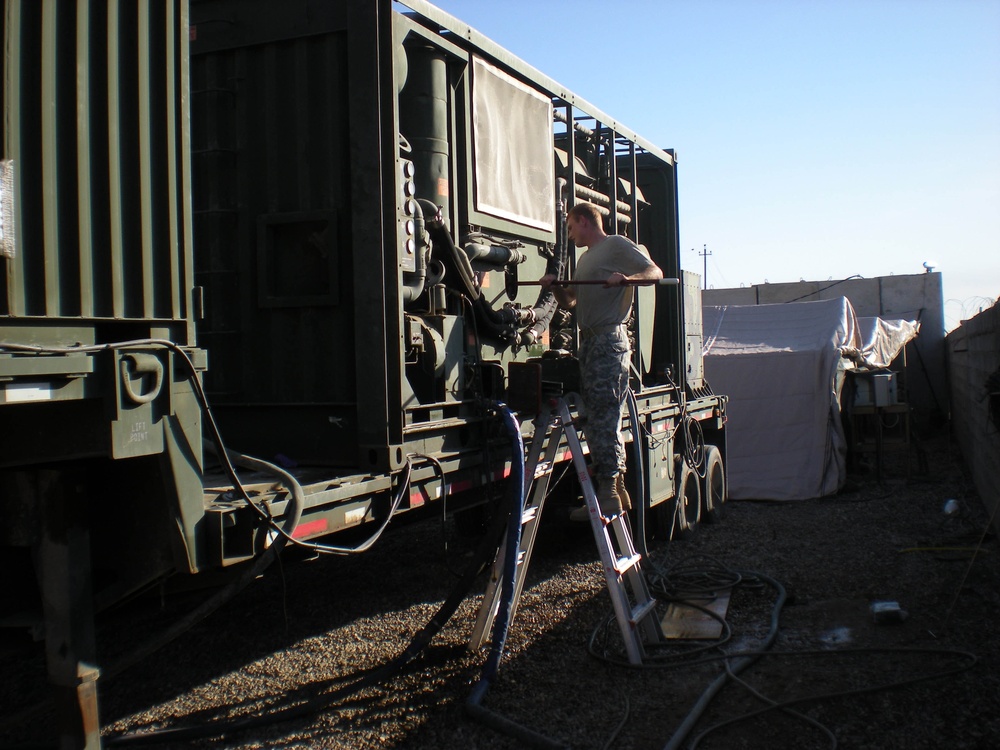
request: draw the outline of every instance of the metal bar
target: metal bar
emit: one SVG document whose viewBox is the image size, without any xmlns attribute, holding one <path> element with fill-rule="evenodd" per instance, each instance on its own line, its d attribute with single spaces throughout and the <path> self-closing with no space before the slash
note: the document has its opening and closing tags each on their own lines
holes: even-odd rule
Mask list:
<svg viewBox="0 0 1000 750">
<path fill-rule="evenodd" d="M 169 308 L 172 319 L 181 319 L 185 314 L 184 298 L 181 288 L 182 251 L 178 204 L 178 136 L 185 128 L 178 128 L 177 95 L 177 60 L 176 37 L 181 34 L 177 27 L 176 8 L 174 2 L 169 1 L 165 4 L 164 13 L 166 97 L 166 163 L 168 231 L 168 246 L 170 282 Z"/>
<path fill-rule="evenodd" d="M 400 0 L 401 4 L 412 9 L 425 18 L 451 32 L 447 38 L 467 48 L 471 46 L 478 49 L 484 56 L 490 57 L 499 64 L 531 82 L 532 86 L 554 97 L 558 97 L 567 103 L 611 125 L 616 132 L 634 141 L 645 150 L 650 152 L 666 163 L 673 164 L 673 155 L 626 128 L 583 99 L 571 93 L 558 83 L 503 48 L 481 33 L 425 0 Z"/>
<path fill-rule="evenodd" d="M 153 229 L 154 193 L 152 153 L 154 147 L 153 130 L 154 126 L 151 78 L 155 68 L 151 58 L 151 33 L 149 0 L 138 3 L 137 55 L 138 67 L 138 96 L 137 107 L 139 180 L 141 276 L 141 309 L 144 316 L 150 319 L 155 316 L 155 294 L 153 252 L 154 238 Z"/>
<path fill-rule="evenodd" d="M 42 4 L 41 43 L 41 115 L 42 200 L 44 273 L 44 306 L 46 315 L 52 318 L 61 314 L 60 278 L 61 268 L 59 255 L 60 237 L 59 215 L 60 211 L 58 185 L 59 136 L 58 55 L 60 48 L 58 41 L 58 5 L 52 1 Z"/>
<path fill-rule="evenodd" d="M 175 29 L 178 60 L 173 60 L 170 69 L 179 68 L 180 78 L 171 89 L 170 103 L 180 100 L 180 110 L 177 117 L 171 119 L 179 129 L 180 152 L 171 159 L 171 164 L 176 164 L 181 168 L 179 198 L 176 190 L 172 190 L 172 206 L 176 207 L 176 200 L 180 202 L 180 216 L 175 220 L 181 223 L 180 239 L 183 243 L 183 253 L 176 254 L 184 260 L 180 274 L 184 284 L 178 290 L 182 306 L 180 313 L 187 321 L 189 345 L 195 345 L 195 324 L 194 315 L 189 313 L 193 304 L 194 278 L 191 166 L 190 101 L 185 92 L 189 86 L 190 74 L 189 36 L 187 32 L 189 25 L 189 11 L 188 0 L 179 0 L 180 7 Z M 171 144 L 177 143 L 176 139 L 172 139 Z"/>
<path fill-rule="evenodd" d="M 90 561 L 90 534 L 82 514 L 85 503 L 69 489 L 72 478 L 55 471 L 42 471 L 36 477 L 36 490 L 41 508 L 42 529 L 37 546 L 40 584 L 43 594 L 46 657 L 59 737 L 59 747 L 99 750 L 101 745 L 98 707 L 96 655 Z"/>
<path fill-rule="evenodd" d="M 628 212 L 635 220 L 631 228 L 633 234 L 632 239 L 637 245 L 639 241 L 638 206 L 637 190 L 637 172 L 636 147 L 634 142 L 628 140 L 628 145 L 629 153 L 628 157 L 631 173 L 631 184 L 629 206 Z"/>
<path fill-rule="evenodd" d="M 91 189 L 93 182 L 91 158 L 91 136 L 90 57 L 91 51 L 90 2 L 77 7 L 76 28 L 77 55 L 76 60 L 77 156 L 78 241 L 80 314 L 83 318 L 96 316 L 93 285 L 92 281 L 94 272 L 93 263 L 94 245 L 92 232 L 93 212 Z"/>
<path fill-rule="evenodd" d="M 15 177 L 16 184 L 24 185 L 20 167 L 22 163 L 21 117 L 22 81 L 21 70 L 24 56 L 22 52 L 16 59 L 7 59 L 3 67 L 4 71 L 3 91 L 4 103 L 4 157 L 13 160 L 18 167 Z M 8 305 L 10 314 L 17 316 L 25 314 L 25 295 L 26 279 L 23 242 L 18 249 L 19 257 L 8 263 L 7 291 Z M 22 4 L 20 0 L 10 0 L 6 4 L 5 36 L 22 36 Z M 17 215 L 16 219 L 23 236 L 24 218 L 24 200 L 17 200 L 16 207 Z"/>
<path fill-rule="evenodd" d="M 120 12 L 120 0 L 108 0 L 107 66 L 109 161 L 110 232 L 111 312 L 116 319 L 125 317 L 124 265 L 123 258 L 124 232 L 122 209 L 122 173 L 123 167 L 121 133 L 121 106 L 120 49 L 121 39 L 119 18 Z"/>
<path fill-rule="evenodd" d="M 611 232 L 617 232 L 619 220 L 619 202 L 617 199 L 618 179 L 617 174 L 617 155 L 615 151 L 614 143 L 616 135 L 612 129 L 608 141 L 603 143 L 603 151 L 608 161 L 609 175 L 608 193 L 609 197 L 614 199 L 609 204 L 612 219 L 611 226 Z"/>
<path fill-rule="evenodd" d="M 654 281 L 624 281 L 621 286 L 651 286 L 655 285 L 674 286 L 679 284 L 679 279 L 667 277 L 658 279 Z M 551 286 L 601 285 L 607 284 L 604 280 L 556 280 L 551 282 Z M 530 286 L 541 285 L 541 281 L 517 281 L 518 285 L 528 285 Z"/>
</svg>

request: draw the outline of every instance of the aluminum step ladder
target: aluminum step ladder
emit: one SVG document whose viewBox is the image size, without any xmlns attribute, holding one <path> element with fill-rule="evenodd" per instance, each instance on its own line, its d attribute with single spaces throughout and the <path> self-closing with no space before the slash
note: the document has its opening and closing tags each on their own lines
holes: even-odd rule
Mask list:
<svg viewBox="0 0 1000 750">
<path fill-rule="evenodd" d="M 540 415 L 529 447 L 524 476 L 525 484 L 521 540 L 516 565 L 514 595 L 509 616 L 513 620 L 522 591 L 554 465 L 565 456 L 561 438 L 565 437 L 589 513 L 590 522 L 600 554 L 609 592 L 630 664 L 641 665 L 645 651 L 644 644 L 661 643 L 664 639 L 655 611 L 656 601 L 650 594 L 641 566 L 641 555 L 635 551 L 625 512 L 608 519 L 602 517 L 577 428 L 570 414 L 570 403 L 575 403 L 575 394 L 568 394 L 563 398 L 551 399 L 548 415 Z M 499 608 L 506 541 L 501 545 L 491 571 L 483 602 L 470 641 L 470 649 L 476 651 L 484 646 Z"/>
</svg>

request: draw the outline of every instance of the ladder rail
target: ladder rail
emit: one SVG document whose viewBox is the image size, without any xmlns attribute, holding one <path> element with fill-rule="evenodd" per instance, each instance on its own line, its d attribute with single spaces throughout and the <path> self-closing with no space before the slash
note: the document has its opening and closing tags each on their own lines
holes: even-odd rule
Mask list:
<svg viewBox="0 0 1000 750">
<path fill-rule="evenodd" d="M 517 611 L 533 549 L 539 523 L 556 457 L 560 447 L 562 431 L 551 411 L 546 416 L 544 430 L 539 434 L 540 421 L 536 420 L 535 433 L 531 442 L 525 467 L 524 496 L 521 512 L 522 531 L 515 578 L 515 585 L 510 614 L 511 622 Z M 492 567 L 483 601 L 470 639 L 469 648 L 474 651 L 483 648 L 499 609 L 503 571 L 507 541 L 506 536 L 500 546 Z"/>
<path fill-rule="evenodd" d="M 641 664 L 645 654 L 644 643 L 658 643 L 665 639 L 655 614 L 656 600 L 651 596 L 642 568 L 642 556 L 635 550 L 626 513 L 620 513 L 606 519 L 601 513 L 580 437 L 569 410 L 569 404 L 576 396 L 568 393 L 566 397 L 552 400 L 544 420 L 536 420 L 525 469 L 523 502 L 521 512 L 522 530 L 510 616 L 513 620 L 522 593 L 552 472 L 563 437 L 568 444 L 574 469 L 587 506 L 590 523 L 598 548 L 609 592 L 630 664 Z M 504 540 L 494 561 L 484 598 L 468 647 L 474 651 L 483 647 L 499 608 L 506 544 Z"/>
</svg>

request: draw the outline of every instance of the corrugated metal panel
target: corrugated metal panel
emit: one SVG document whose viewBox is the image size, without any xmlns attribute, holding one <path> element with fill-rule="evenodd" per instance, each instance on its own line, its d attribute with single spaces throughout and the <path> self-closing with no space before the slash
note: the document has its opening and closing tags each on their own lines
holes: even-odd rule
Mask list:
<svg viewBox="0 0 1000 750">
<path fill-rule="evenodd" d="M 79 0 L 6 0 L 4 10 L 4 97 L 3 158 L 15 163 L 18 232 L 15 257 L 7 259 L 5 296 L 0 297 L 0 314 L 18 317 L 178 320 L 187 318 L 192 281 L 187 163 L 187 1 L 183 0 Z"/>
<path fill-rule="evenodd" d="M 348 69 L 345 33 L 335 32 L 198 54 L 192 59 L 192 85 L 195 230 L 198 247 L 198 280 L 206 291 L 206 315 L 200 338 L 213 352 L 213 365 L 206 381 L 217 402 L 233 399 L 272 402 L 354 401 L 353 295 L 348 225 L 350 210 L 348 136 Z M 383 284 L 381 269 L 374 262 L 370 271 L 373 284 Z"/>
</svg>

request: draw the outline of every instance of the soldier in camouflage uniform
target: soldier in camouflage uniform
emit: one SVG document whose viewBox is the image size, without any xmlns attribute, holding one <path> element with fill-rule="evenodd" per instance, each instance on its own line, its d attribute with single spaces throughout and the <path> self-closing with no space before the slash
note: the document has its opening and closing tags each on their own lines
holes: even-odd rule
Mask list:
<svg viewBox="0 0 1000 750">
<path fill-rule="evenodd" d="M 567 234 L 577 247 L 588 248 L 578 257 L 575 276 L 578 281 L 599 280 L 605 285 L 583 285 L 572 288 L 551 284 L 557 277 L 550 275 L 542 276 L 541 283 L 552 290 L 560 304 L 575 311 L 580 331 L 580 359 L 583 403 L 587 418 L 584 430 L 597 478 L 597 494 L 602 514 L 609 517 L 621 513 L 623 508 L 625 457 L 621 428 L 621 413 L 628 386 L 630 348 L 625 325 L 630 313 L 633 295 L 632 286 L 653 284 L 663 276 L 661 270 L 644 251 L 625 237 L 606 234 L 597 207 L 588 203 L 579 203 L 570 210 L 567 217 Z M 586 520 L 588 511 L 584 508 L 573 512 L 571 518 Z"/>
</svg>

